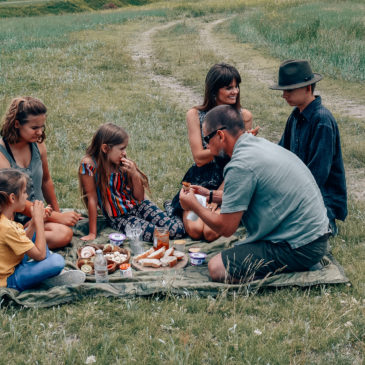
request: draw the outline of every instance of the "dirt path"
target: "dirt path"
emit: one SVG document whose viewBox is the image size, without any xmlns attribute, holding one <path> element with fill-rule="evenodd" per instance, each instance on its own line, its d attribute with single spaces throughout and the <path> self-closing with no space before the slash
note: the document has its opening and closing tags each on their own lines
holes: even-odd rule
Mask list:
<svg viewBox="0 0 365 365">
<path fill-rule="evenodd" d="M 183 85 L 175 78 L 171 76 L 167 76 L 159 75 L 153 72 L 153 64 L 155 61 L 153 55 L 152 38 L 154 34 L 169 28 L 183 21 L 174 21 L 163 25 L 159 25 L 152 28 L 147 31 L 140 34 L 131 46 L 132 59 L 141 66 L 142 70 L 150 80 L 156 83 L 170 95 L 176 101 L 185 108 L 189 106 L 197 104 L 201 97 L 201 95 L 196 94 L 193 90 Z"/>
</svg>

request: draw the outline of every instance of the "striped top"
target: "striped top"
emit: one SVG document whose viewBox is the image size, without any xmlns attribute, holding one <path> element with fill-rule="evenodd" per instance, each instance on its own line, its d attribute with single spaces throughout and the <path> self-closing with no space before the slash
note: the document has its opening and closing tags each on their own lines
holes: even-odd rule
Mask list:
<svg viewBox="0 0 365 365">
<path fill-rule="evenodd" d="M 133 207 L 137 205 L 138 201 L 133 197 L 132 192 L 128 184 L 128 178 L 126 173 L 114 172 L 110 176 L 107 188 L 106 196 L 106 200 L 107 206 L 103 207 L 100 190 L 99 186 L 96 186 L 98 201 L 99 206 L 107 217 L 118 217 L 127 214 Z M 79 171 L 80 175 L 85 175 L 94 176 L 96 181 L 97 172 L 95 166 L 88 163 L 81 163 Z"/>
</svg>

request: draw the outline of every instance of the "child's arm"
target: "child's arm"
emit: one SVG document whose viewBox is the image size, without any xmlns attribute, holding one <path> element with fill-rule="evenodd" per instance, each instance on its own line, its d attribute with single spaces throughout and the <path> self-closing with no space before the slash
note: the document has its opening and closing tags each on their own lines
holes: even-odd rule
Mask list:
<svg viewBox="0 0 365 365">
<path fill-rule="evenodd" d="M 96 238 L 97 232 L 97 202 L 98 204 L 97 195 L 95 181 L 93 176 L 85 175 L 80 175 L 80 178 L 83 190 L 87 197 L 87 204 L 89 219 L 89 234 L 85 236 L 81 237 L 81 240 L 92 240 Z"/>
<path fill-rule="evenodd" d="M 127 172 L 129 178 L 131 182 L 131 187 L 134 198 L 140 201 L 144 199 L 144 188 L 142 180 L 140 174 L 137 169 L 135 162 L 131 160 L 126 158 L 122 158 L 121 163 L 122 161 L 122 170 L 126 172 Z"/>
<path fill-rule="evenodd" d="M 40 261 L 46 258 L 46 244 L 44 228 L 44 207 L 43 202 L 36 200 L 34 203 L 32 211 L 32 219 L 30 225 L 34 227 L 36 232 L 36 239 L 35 244 L 32 249 L 26 252 L 29 257 L 37 261 Z M 34 229 L 32 227 L 28 227 L 31 229 L 34 233 Z"/>
</svg>

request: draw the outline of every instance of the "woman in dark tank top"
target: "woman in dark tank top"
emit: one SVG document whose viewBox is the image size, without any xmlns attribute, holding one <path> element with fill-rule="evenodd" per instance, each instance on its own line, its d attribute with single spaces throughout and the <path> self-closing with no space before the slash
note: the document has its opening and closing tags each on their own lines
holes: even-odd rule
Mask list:
<svg viewBox="0 0 365 365">
<path fill-rule="evenodd" d="M 46 147 L 44 142 L 45 136 L 45 128 L 47 107 L 39 100 L 32 97 L 21 97 L 13 99 L 5 115 L 0 133 L 2 137 L 0 141 L 0 168 L 7 168 L 11 167 L 23 172 L 29 176 L 29 183 L 27 187 L 28 199 L 27 207 L 23 215 L 17 215 L 17 220 L 24 224 L 29 220 L 30 211 L 33 201 L 38 200 L 46 200 L 52 213 L 45 223 L 46 240 L 49 248 L 53 249 L 63 247 L 69 243 L 72 237 L 73 233 L 70 227 L 76 224 L 80 217 L 77 212 L 60 213 L 52 179 L 49 172 Z"/>
</svg>

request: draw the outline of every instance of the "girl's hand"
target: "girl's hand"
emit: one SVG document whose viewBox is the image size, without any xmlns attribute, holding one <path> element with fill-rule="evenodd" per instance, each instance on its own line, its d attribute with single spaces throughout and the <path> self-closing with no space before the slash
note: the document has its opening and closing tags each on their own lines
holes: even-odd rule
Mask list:
<svg viewBox="0 0 365 365">
<path fill-rule="evenodd" d="M 43 218 L 45 215 L 45 210 L 43 202 L 38 200 L 35 200 L 32 209 L 32 218 L 35 222 L 36 221 L 41 219 L 43 223 Z"/>
<path fill-rule="evenodd" d="M 122 166 L 122 170 L 128 173 L 128 175 L 133 176 L 137 174 L 138 173 L 137 168 L 137 167 L 134 161 L 131 160 L 126 158 L 122 158 L 121 161 Z"/>
<path fill-rule="evenodd" d="M 94 240 L 96 238 L 96 234 L 92 233 L 89 234 L 85 236 L 81 237 L 81 240 L 85 241 Z"/>
<path fill-rule="evenodd" d="M 51 205 L 47 205 L 44 210 L 45 211 L 44 218 L 45 221 L 50 217 L 53 211 L 53 209 Z"/>
</svg>

